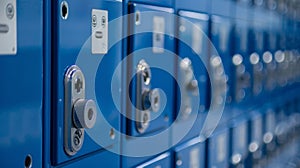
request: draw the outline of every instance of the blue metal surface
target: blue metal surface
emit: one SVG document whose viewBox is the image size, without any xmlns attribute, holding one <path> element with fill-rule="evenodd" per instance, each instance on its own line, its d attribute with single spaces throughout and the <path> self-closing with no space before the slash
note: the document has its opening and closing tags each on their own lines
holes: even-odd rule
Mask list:
<svg viewBox="0 0 300 168">
<path fill-rule="evenodd" d="M 223 114 L 220 123 L 227 123 L 227 122 L 231 117 L 232 113 L 231 106 L 233 100 L 232 91 L 232 79 L 233 75 L 232 68 L 232 62 L 233 40 L 233 33 L 234 27 L 233 22 L 232 13 L 231 13 L 227 11 L 231 9 L 230 4 L 230 3 L 226 3 L 222 5 L 224 5 L 224 9 L 222 8 L 215 8 L 215 10 L 212 6 L 212 13 L 210 21 L 210 38 L 222 61 L 224 72 L 226 75 L 227 80 L 226 82 L 227 86 L 226 88 L 226 92 L 225 109 L 223 110 Z"/>
<path fill-rule="evenodd" d="M 182 0 L 176 0 L 174 5 L 176 10 L 184 10 L 193 12 L 197 12 L 202 13 L 209 14 L 211 9 L 211 1 L 209 0 L 192 0 L 187 3 L 186 1 Z"/>
<path fill-rule="evenodd" d="M 229 167 L 229 163 L 230 145 L 230 138 L 229 129 L 225 127 L 227 126 L 223 124 L 223 128 L 219 128 L 221 129 L 215 131 L 212 136 L 208 139 L 207 146 L 208 151 L 207 158 L 208 156 L 207 163 L 208 167 Z"/>
<path fill-rule="evenodd" d="M 57 2 L 53 2 L 53 22 L 53 44 L 52 48 L 53 54 L 52 70 L 53 84 L 53 100 L 52 105 L 53 109 L 52 122 L 53 128 L 52 141 L 52 164 L 56 165 L 97 150 L 100 150 L 102 147 L 95 143 L 93 139 L 86 133 L 82 149 L 74 156 L 69 156 L 65 154 L 63 143 L 64 137 L 63 133 L 64 123 L 64 75 L 67 68 L 74 64 L 82 48 L 86 47 L 84 45 L 91 35 L 91 13 L 92 9 L 108 10 L 108 22 L 122 15 L 122 3 L 118 1 L 106 1 L 88 1 L 83 2 L 73 1 L 68 1 L 69 7 L 69 14 L 67 19 L 63 20 L 61 17 L 61 1 Z M 96 74 L 95 85 L 96 85 L 95 89 L 97 101 L 104 116 L 115 129 L 120 130 L 120 115 L 113 102 L 110 88 L 111 84 L 112 75 L 121 58 L 121 43 L 114 45 L 104 57 L 100 65 Z M 100 55 L 93 55 L 90 53 L 85 53 L 88 60 L 93 61 L 93 56 L 95 60 Z M 116 34 L 121 31 L 121 27 L 118 29 L 110 29 L 109 34 Z M 114 139 L 106 147 L 118 144 L 118 138 Z M 87 97 L 89 97 L 89 93 L 88 89 L 93 89 L 91 88 L 87 88 Z M 105 130 L 108 132 L 103 134 L 109 136 L 109 130 Z M 93 64 L 87 61 L 86 66 Z M 82 73 L 85 73 L 84 68 Z"/>
<path fill-rule="evenodd" d="M 204 168 L 206 164 L 206 162 L 205 145 L 206 142 L 202 142 L 200 138 L 197 137 L 187 142 L 186 143 L 176 147 L 175 150 L 175 157 L 173 163 L 174 163 L 174 167 L 195 167 Z"/>
<path fill-rule="evenodd" d="M 172 0 L 125 0 L 125 2 L 124 0 L 125 4 L 130 3 L 136 3 L 143 4 L 152 5 L 164 7 L 173 7 L 173 5 L 174 1 Z"/>
<path fill-rule="evenodd" d="M 241 160 L 239 164 L 242 165 L 246 166 L 247 165 L 246 161 L 249 153 L 248 149 L 250 137 L 249 130 L 249 126 L 248 117 L 247 115 L 244 115 L 240 116 L 235 118 L 237 119 L 234 119 L 232 127 L 230 131 L 231 152 L 230 159 L 231 164 L 235 158 L 232 158 L 237 156 L 235 155 L 239 155 L 241 156 Z"/>
<path fill-rule="evenodd" d="M 138 168 L 149 168 L 166 167 L 170 167 L 171 165 L 171 160 L 170 153 L 165 153 L 163 154 L 162 154 L 153 159 L 146 162 L 140 165 L 136 166 Z"/>
<path fill-rule="evenodd" d="M 130 31 L 135 35 L 129 38 L 129 54 L 133 55 L 129 63 L 131 66 L 130 73 L 134 73 L 139 61 L 143 59 L 148 62 L 151 62 L 151 57 L 156 56 L 162 57 L 160 61 L 164 62 L 166 61 L 170 62 L 170 69 L 174 69 L 175 57 L 172 61 L 170 58 L 173 57 L 174 45 L 174 38 L 169 36 L 165 35 L 164 47 L 165 51 L 162 53 L 152 53 L 152 33 L 145 33 L 135 34 L 135 29 L 141 29 L 144 27 L 152 27 L 153 23 L 148 21 L 147 19 L 153 20 L 153 16 L 159 16 L 165 18 L 165 25 L 174 25 L 174 20 L 169 13 L 173 13 L 173 9 L 169 8 L 164 8 L 152 6 L 143 5 L 139 4 L 131 4 L 128 12 L 133 13 L 139 11 L 141 14 L 141 24 L 137 26 L 133 25 L 134 21 L 130 27 L 131 29 Z M 159 130 L 164 129 L 170 124 L 172 116 L 173 109 L 174 95 L 174 81 L 171 75 L 159 69 L 155 68 L 151 68 L 152 74 L 151 84 L 152 88 L 158 88 L 162 89 L 165 93 L 168 99 L 165 109 L 159 117 L 152 121 L 149 127 L 145 133 L 150 133 Z M 133 103 L 136 103 L 136 78 L 133 78 L 131 82 L 131 91 L 130 95 Z M 135 122 L 128 122 L 128 134 L 136 136 L 140 134 L 136 131 Z M 166 26 L 164 31 L 174 34 L 174 30 L 173 27 Z M 132 109 L 132 114 L 133 120 L 136 113 L 134 109 Z M 153 11 L 158 13 L 148 13 L 143 14 L 143 12 L 150 12 Z M 135 53 L 138 50 L 142 51 L 139 55 L 139 52 Z M 145 48 L 147 49 L 144 51 L 139 49 Z M 161 82 L 161 79 L 164 79 L 164 82 Z M 168 120 L 164 120 L 167 116 Z M 144 15 L 146 18 L 142 19 Z M 150 68 L 152 65 L 149 63 Z"/>
<path fill-rule="evenodd" d="M 272 1 L 228 0 L 132 0 L 110 0 L 86 1 L 66 0 L 69 6 L 67 20 L 61 18 L 61 0 L 56 1 L 46 0 L 17 0 L 17 55 L 0 55 L 1 82 L 0 115 L 0 159 L 2 167 L 24 167 L 32 161 L 32 167 L 195 167 L 237 167 L 231 164 L 236 154 L 242 155 L 241 165 L 248 167 L 260 166 L 265 167 L 300 165 L 299 146 L 300 124 L 299 69 L 300 57 L 299 34 L 300 24 L 299 11 L 295 10 L 296 4 L 292 1 L 285 4 L 277 0 L 275 6 Z M 109 27 L 109 34 L 115 37 L 122 34 L 134 33 L 143 26 L 154 30 L 154 16 L 164 17 L 166 31 L 172 36 L 164 35 L 164 48 L 170 52 L 153 53 L 153 33 L 149 32 L 133 35 L 114 45 L 104 57 L 96 72 L 95 87 L 96 99 L 105 118 L 112 125 L 109 129 L 103 123 L 99 123 L 101 131 L 96 135 L 110 140 L 102 146 L 94 142 L 92 134 L 86 132 L 82 149 L 75 156 L 68 156 L 64 150 L 64 75 L 68 67 L 76 63 L 79 53 L 90 44 L 92 9 L 108 10 L 109 21 L 129 13 L 152 11 L 157 13 L 148 15 L 140 14 L 140 23 L 135 25 L 134 17 L 125 18 L 118 26 Z M 190 59 L 200 88 L 200 109 L 192 111 L 192 116 L 199 115 L 190 131 L 177 143 L 178 137 L 186 133 L 184 128 L 191 124 L 191 119 L 175 121 L 173 128 L 151 145 L 137 139 L 141 137 L 155 136 L 170 127 L 178 115 L 180 96 L 180 91 L 173 77 L 166 72 L 157 68 L 152 68 L 151 88 L 161 88 L 167 95 L 166 107 L 159 117 L 151 122 L 145 133 L 138 133 L 135 122 L 123 116 L 118 110 L 135 118 L 135 110 L 130 107 L 125 86 L 130 82 L 129 94 L 132 102 L 136 105 L 136 78 L 128 79 L 130 75 L 136 71 L 136 66 L 140 59 L 146 60 L 151 66 L 157 63 L 154 58 L 160 58 L 158 62 L 167 62 L 173 74 L 178 75 L 179 67 L 175 58 L 170 60 L 166 58 L 175 54 Z M 170 14 L 174 14 L 200 26 L 204 33 L 208 35 L 221 57 L 228 79 L 228 93 L 225 110 L 217 128 L 205 141 L 197 136 L 200 132 L 208 112 L 210 100 L 210 80 L 203 65 L 191 48 L 171 35 L 175 34 L 193 43 L 193 28 L 180 20 L 174 20 Z M 258 53 L 263 75 L 262 90 L 257 96 L 253 92 L 253 78 L 250 81 L 250 86 L 246 88 L 245 97 L 240 103 L 233 98 L 236 93 L 235 69 L 232 63 L 233 55 L 240 54 L 243 58 L 245 69 L 253 77 L 253 66 L 249 60 L 252 53 Z M 121 60 L 127 58 L 130 54 L 134 55 L 122 66 L 122 70 L 118 75 L 118 86 L 121 92 L 115 106 L 111 93 L 111 81 L 114 71 Z M 86 76 L 90 76 L 88 70 L 102 55 L 94 55 L 85 52 L 84 62 L 79 64 Z M 132 157 L 125 155 L 133 151 L 143 151 L 144 147 L 154 149 L 165 149 L 147 156 Z M 211 55 L 206 40 L 202 45 L 202 53 L 208 62 Z M 116 135 L 115 139 L 108 137 L 112 126 L 116 130 L 134 137 Z M 273 68 L 263 59 L 267 51 L 271 53 Z M 268 88 L 270 79 L 274 80 L 274 88 Z M 86 98 L 90 98 L 92 90 L 88 89 Z M 0 36 L 3 26 L 2 19 L 0 21 Z M 145 53 L 139 51 L 144 48 L 148 48 Z M 1 14 L 9 11 L 0 9 Z M 283 56 L 283 62 L 277 60 Z M 199 103 L 192 99 L 193 104 Z M 281 78 L 286 81 L 278 82 Z M 112 154 L 109 150 L 117 152 Z"/>
<path fill-rule="evenodd" d="M 68 162 L 54 167 L 57 168 L 61 168 L 59 167 L 67 168 L 71 168 L 78 167 L 78 168 L 87 166 L 92 168 L 101 167 L 120 167 L 120 157 L 117 155 L 108 151 L 100 151 L 92 153 L 92 155 L 88 155 L 82 158 L 83 159 L 78 159 L 72 162 Z"/>
<path fill-rule="evenodd" d="M 242 90 L 237 90 L 238 88 L 236 87 L 240 87 L 238 83 L 233 83 L 233 88 L 235 89 L 230 91 L 232 91 L 233 98 L 236 103 L 240 106 L 247 105 L 247 103 L 251 97 L 252 93 L 251 82 L 251 78 L 250 49 L 250 24 L 250 14 L 249 9 L 250 11 L 250 6 L 246 4 L 238 4 L 236 5 L 235 6 L 235 18 L 234 29 L 233 46 L 234 44 L 233 51 L 233 55 L 237 54 L 241 55 L 243 60 L 242 62 L 242 66 L 244 66 L 244 70 L 242 79 L 236 79 L 233 75 L 233 80 L 237 80 L 240 83 L 242 83 Z M 232 69 L 232 73 L 237 73 L 237 69 L 233 64 Z M 245 92 L 239 94 L 240 91 Z M 244 96 L 240 95 L 244 93 Z"/>
<path fill-rule="evenodd" d="M 194 73 L 196 79 L 198 83 L 200 103 L 198 108 L 196 105 L 198 100 L 194 97 L 191 98 L 192 111 L 187 118 L 178 115 L 180 108 L 180 103 L 184 98 L 177 96 L 176 111 L 174 115 L 174 121 L 178 116 L 178 120 L 174 123 L 174 127 L 172 131 L 172 139 L 179 139 L 175 137 L 180 136 L 185 127 L 189 125 L 191 121 L 191 117 L 197 117 L 196 121 L 189 133 L 181 140 L 184 141 L 199 135 L 206 115 L 206 111 L 208 107 L 208 80 L 207 71 L 204 65 L 203 61 L 208 62 L 208 44 L 207 38 L 209 27 L 209 21 L 208 23 L 209 16 L 205 14 L 186 11 L 179 10 L 179 14 L 180 18 L 178 28 L 178 47 L 177 49 L 178 55 L 181 59 L 188 58 L 191 60 Z M 200 48 L 199 53 L 194 52 L 192 47 L 198 44 L 194 44 L 193 38 L 195 30 L 198 26 L 201 30 L 201 42 L 199 42 Z M 177 88 L 176 92 L 179 96 L 181 91 Z M 189 46 L 180 40 L 187 42 L 192 46 Z M 177 73 L 180 74 L 180 68 L 178 67 Z M 180 76 L 178 76 L 178 80 L 180 83 Z M 199 56 L 205 59 L 201 60 Z M 183 32 L 181 28 L 185 28 Z M 196 27 L 190 27 L 194 25 Z M 179 67 L 180 62 L 178 62 Z"/>
<path fill-rule="evenodd" d="M 16 11 L 17 23 L 17 55 L 0 55 L 1 78 L 0 91 L 1 92 L 0 119 L 1 126 L 0 133 L 0 145 L 1 165 L 4 167 L 24 167 L 25 157 L 31 154 L 33 167 L 42 167 L 42 150 L 43 144 L 42 133 L 43 115 L 42 111 L 43 105 L 43 44 L 43 1 L 34 0 L 30 1 L 26 0 L 17 1 Z"/>
<path fill-rule="evenodd" d="M 211 32 L 210 34 L 212 42 L 222 60 L 223 65 L 225 73 L 228 77 L 227 85 L 228 84 L 229 85 L 227 89 L 227 94 L 228 92 L 226 103 L 231 103 L 232 99 L 231 90 L 232 81 L 231 62 L 232 46 L 233 48 L 232 43 L 233 25 L 232 18 L 215 15 L 212 15 L 211 20 Z"/>
<path fill-rule="evenodd" d="M 139 61 L 143 59 L 151 66 L 156 63 L 150 58 L 155 57 L 160 57 L 162 63 L 170 62 L 170 69 L 174 71 L 175 58 L 173 57 L 174 47 L 174 38 L 166 35 L 164 35 L 164 47 L 165 51 L 162 53 L 153 53 L 152 48 L 152 33 L 143 33 L 135 34 L 136 29 L 143 30 L 152 29 L 153 25 L 153 18 L 156 16 L 164 18 L 165 24 L 165 32 L 172 34 L 174 34 L 174 28 L 166 25 L 175 25 L 174 20 L 171 16 L 173 9 L 139 4 L 129 4 L 129 13 L 134 13 L 139 10 L 140 14 L 140 24 L 135 26 L 134 18 L 130 18 L 129 23 L 129 31 L 134 35 L 128 38 L 128 54 L 134 55 L 128 59 L 127 70 L 127 74 L 135 73 Z M 142 136 L 145 137 L 157 134 L 166 129 L 170 124 L 172 120 L 174 108 L 173 106 L 174 102 L 174 80 L 171 75 L 164 71 L 156 68 L 151 68 L 151 88 L 159 88 L 163 90 L 167 97 L 166 105 L 160 116 L 151 121 L 149 126 L 144 133 L 140 134 L 137 130 L 135 121 L 124 118 L 123 119 L 126 123 L 126 127 L 121 128 L 129 135 L 138 137 Z M 122 164 L 126 167 L 134 166 L 151 158 L 152 157 L 140 157 L 122 157 Z M 126 154 L 126 150 L 131 150 L 136 147 L 135 140 L 125 136 L 122 138 L 123 144 L 122 149 Z M 131 101 L 136 105 L 136 76 L 132 80 L 128 79 L 131 84 L 130 87 L 130 93 Z M 169 146 L 169 141 L 168 137 L 164 137 L 160 142 L 152 142 L 158 146 Z M 135 119 L 136 110 L 131 108 L 129 104 L 127 108 L 128 115 L 134 119 Z M 147 48 L 146 50 L 140 50 L 140 52 L 137 50 Z M 147 146 L 141 146 L 141 148 L 147 148 Z M 162 83 L 161 79 L 165 79 Z M 150 114 L 152 119 L 154 117 Z M 155 13 L 150 13 L 152 11 Z"/>
</svg>

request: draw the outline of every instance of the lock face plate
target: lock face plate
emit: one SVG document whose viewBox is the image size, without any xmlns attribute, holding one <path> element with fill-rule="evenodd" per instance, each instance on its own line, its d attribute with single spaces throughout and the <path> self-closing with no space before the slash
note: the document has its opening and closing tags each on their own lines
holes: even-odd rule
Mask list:
<svg viewBox="0 0 300 168">
<path fill-rule="evenodd" d="M 0 45 L 0 55 L 13 55 L 17 53 L 17 11 L 16 0 L 1 0 L 0 3 Z"/>
<path fill-rule="evenodd" d="M 73 108 L 75 104 L 76 101 L 80 99 L 85 99 L 85 80 L 83 75 L 80 69 L 76 66 L 71 66 L 68 70 L 65 75 L 65 101 L 64 122 L 64 146 L 65 152 L 69 155 L 73 155 L 77 153 L 81 148 L 83 144 L 84 138 L 84 129 L 82 128 L 76 128 L 73 122 Z"/>
<path fill-rule="evenodd" d="M 148 128 L 150 119 L 150 111 L 149 109 L 145 109 L 143 104 L 145 103 L 144 97 L 146 93 L 150 91 L 151 75 L 151 71 L 149 67 L 145 61 L 143 60 L 141 60 L 137 66 L 137 88 L 136 94 L 137 100 L 136 109 L 137 107 L 136 114 L 136 127 L 138 132 L 142 133 Z"/>
</svg>

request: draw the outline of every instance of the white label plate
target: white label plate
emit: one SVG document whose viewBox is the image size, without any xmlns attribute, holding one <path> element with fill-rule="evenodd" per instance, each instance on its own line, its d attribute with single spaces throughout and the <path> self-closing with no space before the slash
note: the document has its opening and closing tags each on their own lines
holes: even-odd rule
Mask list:
<svg viewBox="0 0 300 168">
<path fill-rule="evenodd" d="M 163 17 L 158 16 L 154 16 L 153 19 L 153 53 L 163 53 L 164 51 L 164 43 L 165 25 L 165 18 Z"/>
<path fill-rule="evenodd" d="M 104 10 L 99 10 L 93 9 L 92 12 L 91 20 L 92 32 L 92 45 L 91 50 L 92 54 L 106 54 L 108 49 L 108 11 Z"/>
<path fill-rule="evenodd" d="M 200 24 L 195 24 L 193 27 L 192 43 L 192 47 L 195 52 L 195 53 L 200 54 L 202 52 L 203 36 L 202 27 Z"/>
<path fill-rule="evenodd" d="M 190 166 L 188 167 L 193 168 L 199 168 L 200 166 L 200 153 L 199 148 L 195 147 L 197 148 L 193 148 L 190 152 Z"/>
<path fill-rule="evenodd" d="M 223 162 L 225 160 L 226 154 L 226 135 L 222 134 L 218 136 L 217 143 L 217 158 L 218 162 Z"/>
</svg>

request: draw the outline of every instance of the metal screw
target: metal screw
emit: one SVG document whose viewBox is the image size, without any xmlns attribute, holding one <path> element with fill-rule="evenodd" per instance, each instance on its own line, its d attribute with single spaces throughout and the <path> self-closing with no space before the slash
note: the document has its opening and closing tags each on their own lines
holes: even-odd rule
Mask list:
<svg viewBox="0 0 300 168">
<path fill-rule="evenodd" d="M 82 136 L 82 131 L 79 129 L 77 129 L 75 133 L 80 139 Z"/>
<path fill-rule="evenodd" d="M 80 139 L 77 134 L 76 136 L 75 134 L 73 141 L 75 146 L 76 144 L 76 146 L 80 145 Z"/>
<path fill-rule="evenodd" d="M 10 2 L 6 7 L 6 14 L 7 18 L 12 19 L 14 16 L 14 7 Z"/>
<path fill-rule="evenodd" d="M 111 139 L 115 139 L 115 133 L 113 127 L 112 129 L 111 127 L 110 132 L 109 134 Z"/>
<path fill-rule="evenodd" d="M 106 18 L 107 17 L 103 16 L 102 15 L 101 22 L 102 27 L 105 27 L 106 22 Z"/>
<path fill-rule="evenodd" d="M 79 93 L 80 93 L 81 90 L 83 86 L 83 83 L 81 79 L 79 78 L 81 77 L 77 77 L 75 81 L 75 88 L 78 94 Z"/>
<path fill-rule="evenodd" d="M 135 16 L 135 24 L 138 25 L 141 23 L 140 18 L 140 11 L 136 11 Z"/>
<path fill-rule="evenodd" d="M 95 27 L 97 26 L 97 17 L 98 16 L 94 15 L 92 17 L 92 26 Z"/>
<path fill-rule="evenodd" d="M 143 123 L 144 125 L 148 125 L 149 119 L 148 113 L 144 113 L 143 119 Z"/>
</svg>

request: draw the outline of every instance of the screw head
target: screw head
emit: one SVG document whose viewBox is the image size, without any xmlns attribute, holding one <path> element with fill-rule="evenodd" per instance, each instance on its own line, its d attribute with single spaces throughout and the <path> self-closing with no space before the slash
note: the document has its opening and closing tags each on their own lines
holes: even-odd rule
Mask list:
<svg viewBox="0 0 300 168">
<path fill-rule="evenodd" d="M 106 22 L 106 18 L 107 17 L 103 16 L 102 15 L 101 22 L 102 27 L 105 27 Z"/>
<path fill-rule="evenodd" d="M 79 146 L 80 144 L 80 138 L 76 135 L 75 135 L 73 140 L 74 144 L 74 145 Z"/>
<path fill-rule="evenodd" d="M 94 15 L 92 17 L 92 26 L 95 27 L 97 26 L 97 17 L 98 16 Z"/>
<path fill-rule="evenodd" d="M 80 139 L 82 136 L 82 131 L 79 129 L 77 129 L 75 133 Z"/>
<path fill-rule="evenodd" d="M 142 124 L 146 127 L 148 126 L 150 118 L 149 113 L 144 113 L 142 120 Z"/>
<path fill-rule="evenodd" d="M 14 12 L 15 14 L 14 10 L 14 6 L 10 3 L 8 5 L 7 3 L 6 10 L 6 15 L 8 19 L 12 19 L 14 16 Z"/>
<path fill-rule="evenodd" d="M 75 83 L 75 88 L 77 93 L 80 93 L 83 87 L 83 83 L 82 79 L 79 78 L 81 77 L 76 77 L 75 81 L 74 85 Z"/>
<path fill-rule="evenodd" d="M 135 16 L 135 23 L 136 25 L 140 25 L 141 21 L 139 20 L 141 20 L 140 15 L 140 11 L 136 11 Z"/>
</svg>

